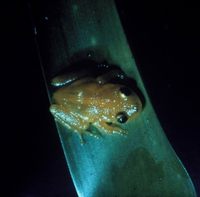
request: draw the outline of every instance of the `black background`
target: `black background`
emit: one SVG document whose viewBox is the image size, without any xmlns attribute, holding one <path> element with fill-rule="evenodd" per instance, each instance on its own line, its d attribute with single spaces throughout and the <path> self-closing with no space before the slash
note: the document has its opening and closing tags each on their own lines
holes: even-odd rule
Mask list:
<svg viewBox="0 0 200 197">
<path fill-rule="evenodd" d="M 67 170 L 64 157 L 54 123 L 48 110 L 49 104 L 36 50 L 33 37 L 33 31 L 26 2 L 15 2 L 9 1 L 6 6 L 1 6 L 1 40 L 1 69 L 1 145 L 2 154 L 1 165 L 3 186 L 1 192 L 5 193 L 0 196 L 42 197 L 46 196 L 51 197 L 76 196 L 74 188 Z M 169 140 L 188 171 L 199 193 L 200 183 L 200 123 L 199 70 L 199 43 L 199 21 L 200 17 L 199 6 L 194 2 L 177 2 L 163 1 L 159 3 L 140 1 L 127 1 L 117 0 L 117 4 L 124 28 L 151 100 L 162 125 Z"/>
</svg>

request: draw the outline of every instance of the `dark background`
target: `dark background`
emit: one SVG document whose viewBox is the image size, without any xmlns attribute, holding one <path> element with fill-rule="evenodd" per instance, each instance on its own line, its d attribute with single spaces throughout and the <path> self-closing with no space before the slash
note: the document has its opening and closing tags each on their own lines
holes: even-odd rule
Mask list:
<svg viewBox="0 0 200 197">
<path fill-rule="evenodd" d="M 48 110 L 49 104 L 45 87 L 34 42 L 33 31 L 26 2 L 14 2 L 10 1 L 5 5 L 1 6 L 1 31 L 2 35 L 1 48 L 1 100 L 1 141 L 2 159 L 1 176 L 3 183 L 1 191 L 3 196 L 38 197 L 53 197 L 76 196 L 65 161 L 54 123 Z M 200 192 L 200 144 L 199 140 L 200 124 L 199 68 L 199 43 L 199 21 L 200 17 L 199 6 L 192 1 L 186 3 L 182 1 L 178 2 L 163 1 L 159 3 L 140 1 L 127 1 L 117 0 L 118 9 L 131 47 L 153 105 L 168 138 L 176 152 L 188 171 L 198 192 Z"/>
</svg>

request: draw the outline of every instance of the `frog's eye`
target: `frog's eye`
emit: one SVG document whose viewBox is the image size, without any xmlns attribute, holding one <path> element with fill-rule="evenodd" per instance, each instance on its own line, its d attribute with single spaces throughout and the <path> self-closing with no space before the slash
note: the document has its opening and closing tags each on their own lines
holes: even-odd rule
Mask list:
<svg viewBox="0 0 200 197">
<path fill-rule="evenodd" d="M 126 113 L 124 112 L 119 112 L 116 116 L 117 121 L 120 123 L 125 123 L 128 119 L 128 117 Z"/>
<path fill-rule="evenodd" d="M 122 87 L 118 90 L 120 90 L 120 92 L 126 96 L 130 96 L 132 93 L 132 91 L 127 87 Z"/>
</svg>

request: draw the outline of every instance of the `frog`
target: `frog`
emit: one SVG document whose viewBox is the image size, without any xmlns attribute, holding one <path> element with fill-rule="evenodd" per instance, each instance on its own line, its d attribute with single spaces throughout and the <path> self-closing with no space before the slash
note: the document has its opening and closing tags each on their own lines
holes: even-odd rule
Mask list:
<svg viewBox="0 0 200 197">
<path fill-rule="evenodd" d="M 110 69 L 108 64 L 101 64 L 96 70 L 103 67 L 104 72 L 97 72 L 94 74 L 86 69 L 83 69 L 75 72 L 65 73 L 54 77 L 51 81 L 51 85 L 57 88 L 53 93 L 52 98 L 52 103 L 50 107 L 50 111 L 54 118 L 58 122 L 68 129 L 78 134 L 80 138 L 81 144 L 85 144 L 83 137 L 86 133 L 99 139 L 100 133 L 107 134 L 119 134 L 127 137 L 128 132 L 123 127 L 123 125 L 136 119 L 141 113 L 143 106 L 141 99 L 134 90 L 121 82 L 127 77 L 123 71 L 119 68 L 114 68 Z M 115 83 L 114 84 L 113 79 L 117 79 Z M 99 131 L 99 133 L 94 131 L 92 130 Z"/>
</svg>

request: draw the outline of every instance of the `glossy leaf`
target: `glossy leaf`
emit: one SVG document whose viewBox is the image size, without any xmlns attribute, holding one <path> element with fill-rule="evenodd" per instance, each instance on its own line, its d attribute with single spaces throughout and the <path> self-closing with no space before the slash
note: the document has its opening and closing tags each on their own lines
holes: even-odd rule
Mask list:
<svg viewBox="0 0 200 197">
<path fill-rule="evenodd" d="M 79 197 L 123 196 L 146 197 L 146 196 L 187 197 L 194 197 L 196 194 L 193 185 L 189 176 L 183 165 L 176 155 L 168 141 L 161 127 L 158 119 L 154 111 L 126 39 L 120 20 L 113 1 L 95 0 L 75 0 L 61 1 L 55 1 L 45 2 L 38 15 L 36 16 L 37 40 L 41 56 L 41 60 L 48 91 L 51 97 L 53 90 L 49 82 L 53 76 L 70 64 L 71 58 L 80 59 L 89 57 L 100 62 L 105 60 L 110 63 L 120 66 L 125 73 L 136 81 L 138 87 L 144 96 L 145 104 L 143 111 L 139 117 L 125 126 L 128 131 L 127 137 L 119 135 L 107 135 L 103 133 L 100 139 L 85 135 L 86 144 L 81 145 L 78 135 L 57 124 L 57 128 L 66 158 L 69 169 Z"/>
</svg>

